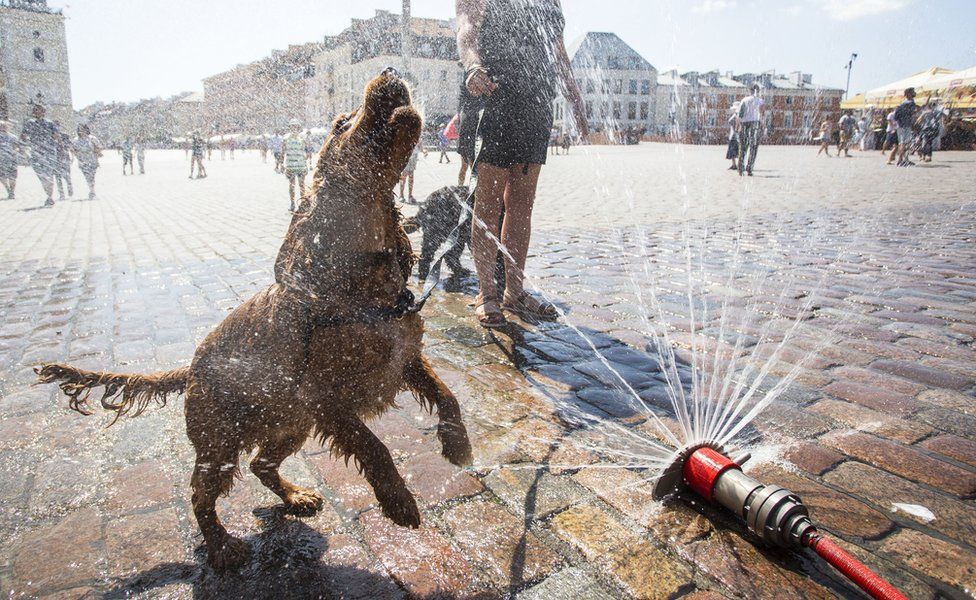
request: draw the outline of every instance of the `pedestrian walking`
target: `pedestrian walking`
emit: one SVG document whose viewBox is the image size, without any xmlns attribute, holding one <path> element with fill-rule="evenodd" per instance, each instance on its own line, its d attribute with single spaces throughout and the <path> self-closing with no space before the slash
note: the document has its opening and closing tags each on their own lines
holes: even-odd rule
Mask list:
<svg viewBox="0 0 976 600">
<path fill-rule="evenodd" d="M 553 127 L 550 131 L 549 144 L 550 150 L 550 154 L 559 155 L 559 137 L 560 133 L 557 128 Z"/>
<path fill-rule="evenodd" d="M 897 131 L 898 144 L 888 160 L 888 164 L 892 164 L 897 154 L 898 160 L 898 166 L 914 166 L 908 157 L 913 135 L 912 128 L 915 122 L 918 108 L 915 102 L 916 93 L 914 88 L 907 88 L 904 92 L 904 101 L 894 110 L 894 119 Z"/>
<path fill-rule="evenodd" d="M 857 140 L 859 149 L 863 152 L 869 149 L 873 149 L 873 133 L 871 129 L 871 122 L 867 115 L 863 113 L 857 123 L 858 134 L 858 139 Z"/>
<path fill-rule="evenodd" d="M 258 147 L 261 157 L 262 163 L 266 163 L 269 149 L 268 144 L 268 140 L 265 135 L 261 135 L 258 140 Z"/>
<path fill-rule="evenodd" d="M 478 172 L 472 232 L 472 252 L 479 279 L 480 292 L 475 303 L 476 316 L 482 326 L 492 328 L 505 326 L 502 308 L 530 318 L 553 319 L 559 314 L 551 303 L 533 297 L 524 292 L 523 277 L 531 233 L 531 217 L 540 170 L 547 159 L 547 147 L 553 119 L 553 101 L 559 89 L 569 100 L 581 135 L 588 133 L 582 101 L 563 41 L 565 20 L 558 0 L 457 0 L 457 44 L 461 61 L 465 68 L 464 83 L 471 95 L 484 98 L 485 108 L 477 129 L 482 140 L 477 166 Z M 497 284 L 494 276 L 499 238 L 506 249 L 504 296 L 499 303 Z"/>
<path fill-rule="evenodd" d="M 886 127 L 884 140 L 881 151 L 882 155 L 886 155 L 889 149 L 895 149 L 897 146 L 897 128 L 894 117 L 895 111 L 893 110 L 886 114 L 885 121 Z"/>
<path fill-rule="evenodd" d="M 838 154 L 838 158 L 842 150 L 845 157 L 850 157 L 849 150 L 856 128 L 857 123 L 850 111 L 845 111 L 838 122 L 839 131 Z"/>
<path fill-rule="evenodd" d="M 137 163 L 138 161 L 139 172 L 141 175 L 145 174 L 145 169 L 146 147 L 144 142 L 138 139 L 134 145 L 134 150 Z"/>
<path fill-rule="evenodd" d="M 122 174 L 126 176 L 126 167 L 128 164 L 129 170 L 129 174 L 134 174 L 133 145 L 131 139 L 126 137 L 121 146 L 122 161 Z"/>
<path fill-rule="evenodd" d="M 41 103 L 34 103 L 32 107 L 32 118 L 27 120 L 24 124 L 21 135 L 21 140 L 27 144 L 30 151 L 30 164 L 38 178 L 46 195 L 45 206 L 53 206 L 54 174 L 57 168 L 57 158 L 58 130 L 54 123 L 46 118 L 46 109 Z"/>
<path fill-rule="evenodd" d="M 193 132 L 190 143 L 191 147 L 191 162 L 189 179 L 194 179 L 194 166 L 197 166 L 197 178 L 206 178 L 207 174 L 203 162 L 204 153 L 207 143 L 198 132 Z"/>
<path fill-rule="evenodd" d="M 5 120 L 0 120 L 0 181 L 6 190 L 8 200 L 15 200 L 16 183 L 21 152 L 21 144 L 19 139 L 9 132 L 10 122 Z"/>
<path fill-rule="evenodd" d="M 283 140 L 283 152 L 284 170 L 289 186 L 290 212 L 296 209 L 295 200 L 295 192 L 296 182 L 299 189 L 299 200 L 305 195 L 304 179 L 308 171 L 305 149 L 305 136 L 301 136 L 301 122 L 297 119 L 292 119 L 289 123 L 290 132 Z"/>
<path fill-rule="evenodd" d="M 731 160 L 731 165 L 727 170 L 738 170 L 737 161 L 739 150 L 739 142 L 736 127 L 738 108 L 738 103 L 734 103 L 730 110 L 730 115 L 727 121 L 729 126 L 728 139 L 726 158 Z"/>
<path fill-rule="evenodd" d="M 446 125 L 445 127 L 441 127 L 437 134 L 438 140 L 438 148 L 440 152 L 438 163 L 441 164 L 445 159 L 448 164 L 451 162 L 447 153 L 450 145 L 450 142 L 446 133 Z"/>
<path fill-rule="evenodd" d="M 54 172 L 54 176 L 55 186 L 59 195 L 59 200 L 69 199 L 73 197 L 73 187 L 71 179 L 71 150 L 72 144 L 70 136 L 61 131 L 59 120 L 55 120 L 54 124 L 57 130 L 55 134 L 56 144 L 56 168 Z"/>
<path fill-rule="evenodd" d="M 427 152 L 422 146 L 422 142 L 419 141 L 414 147 L 409 158 L 406 166 L 401 174 L 399 183 L 400 195 L 401 200 L 409 204 L 417 204 L 413 194 L 415 173 L 421 151 L 427 157 Z M 407 188 L 407 195 L 405 195 L 405 183 Z"/>
<path fill-rule="evenodd" d="M 829 146 L 832 136 L 832 130 L 829 119 L 825 119 L 822 123 L 819 132 L 820 146 L 817 153 L 818 157 L 821 153 L 826 153 L 826 157 L 830 157 L 829 150 Z"/>
<path fill-rule="evenodd" d="M 564 154 L 568 155 L 569 150 L 572 144 L 571 136 L 568 132 L 564 132 L 561 137 L 561 147 Z"/>
<path fill-rule="evenodd" d="M 88 200 L 96 200 L 95 187 L 95 174 L 99 165 L 99 159 L 102 155 L 101 145 L 97 138 L 91 134 L 90 127 L 86 124 L 80 124 L 77 129 L 77 137 L 73 144 L 73 151 L 78 162 L 79 167 L 86 181 L 89 191 Z"/>
<path fill-rule="evenodd" d="M 746 171 L 749 177 L 753 175 L 753 169 L 757 153 L 761 128 L 760 122 L 761 112 L 764 102 L 760 95 L 760 88 L 759 84 L 753 84 L 751 89 L 752 93 L 741 100 L 738 116 L 739 125 L 738 129 L 739 137 L 738 171 L 740 176 Z"/>
<path fill-rule="evenodd" d="M 237 142 L 236 144 L 236 139 L 232 138 L 228 142 L 228 148 L 229 152 L 230 160 L 235 160 L 235 153 Z"/>
<path fill-rule="evenodd" d="M 931 162 L 934 146 L 939 134 L 939 117 L 940 113 L 928 101 L 916 120 L 919 131 L 920 145 L 920 159 L 924 162 Z"/>
<path fill-rule="evenodd" d="M 276 131 L 269 140 L 269 145 L 276 165 L 274 166 L 275 172 L 282 173 L 284 172 L 284 162 L 283 164 L 284 156 L 282 151 L 283 145 L 283 137 Z"/>
</svg>

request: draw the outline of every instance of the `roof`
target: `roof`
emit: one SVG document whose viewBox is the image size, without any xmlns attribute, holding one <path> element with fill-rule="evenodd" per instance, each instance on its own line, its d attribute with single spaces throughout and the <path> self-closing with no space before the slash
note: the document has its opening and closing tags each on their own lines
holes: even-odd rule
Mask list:
<svg viewBox="0 0 976 600">
<path fill-rule="evenodd" d="M 926 70 L 868 91 L 864 93 L 866 100 L 870 102 L 880 100 L 889 97 L 900 99 L 905 89 L 911 87 L 921 89 L 934 80 L 942 79 L 944 75 L 952 74 L 954 71 L 940 67 L 933 67 Z"/>
<path fill-rule="evenodd" d="M 567 50 L 573 68 L 591 68 L 598 67 L 606 69 L 647 70 L 655 70 L 653 66 L 636 51 L 615 34 L 608 32 L 587 32 L 583 37 L 572 42 Z"/>
<path fill-rule="evenodd" d="M 671 71 L 659 72 L 657 79 L 657 85 L 676 86 L 686 86 L 690 85 L 686 80 L 679 76 L 676 70 L 669 70 Z"/>
</svg>

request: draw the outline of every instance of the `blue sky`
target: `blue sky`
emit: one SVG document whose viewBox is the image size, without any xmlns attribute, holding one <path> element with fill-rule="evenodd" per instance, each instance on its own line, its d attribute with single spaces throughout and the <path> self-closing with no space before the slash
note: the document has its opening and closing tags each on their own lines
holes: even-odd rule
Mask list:
<svg viewBox="0 0 976 600">
<path fill-rule="evenodd" d="M 562 0 L 567 22 L 567 42 L 587 31 L 614 31 L 659 69 L 756 71 L 772 69 L 782 72 L 797 70 L 812 73 L 816 82 L 844 87 L 846 75 L 844 67 L 852 51 L 860 54 L 852 73 L 851 92 L 872 88 L 933 66 L 962 69 L 976 64 L 976 0 Z M 271 49 L 313 40 L 342 31 L 353 17 L 369 17 L 378 7 L 399 13 L 401 0 L 368 0 L 360 2 L 312 0 L 49 0 L 50 5 L 65 8 L 74 105 L 79 108 L 98 100 L 133 100 L 201 88 L 200 78 L 266 55 Z M 454 13 L 454 0 L 413 0 L 414 15 L 449 19 Z"/>
</svg>

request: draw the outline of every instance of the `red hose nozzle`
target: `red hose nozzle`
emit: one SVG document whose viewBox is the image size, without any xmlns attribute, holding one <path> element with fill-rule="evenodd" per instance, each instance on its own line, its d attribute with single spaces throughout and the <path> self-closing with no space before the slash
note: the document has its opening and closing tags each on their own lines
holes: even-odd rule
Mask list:
<svg viewBox="0 0 976 600">
<path fill-rule="evenodd" d="M 730 510 L 745 520 L 747 527 L 767 544 L 794 548 L 809 547 L 876 600 L 908 600 L 903 594 L 827 538 L 819 534 L 809 518 L 808 510 L 796 494 L 774 485 L 765 485 L 743 473 L 739 465 L 714 447 L 703 445 L 688 447 L 677 453 L 674 464 L 666 469 L 654 492 L 657 497 L 689 487 L 701 496 Z M 680 471 L 680 481 L 676 476 Z"/>
</svg>

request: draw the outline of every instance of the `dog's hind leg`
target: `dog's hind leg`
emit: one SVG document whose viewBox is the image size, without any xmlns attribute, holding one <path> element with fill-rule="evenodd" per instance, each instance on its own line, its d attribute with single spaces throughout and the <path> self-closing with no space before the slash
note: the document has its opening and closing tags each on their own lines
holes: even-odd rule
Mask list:
<svg viewBox="0 0 976 600">
<path fill-rule="evenodd" d="M 415 500 L 396 468 L 388 449 L 368 428 L 360 419 L 354 416 L 346 416 L 329 423 L 328 429 L 324 432 L 326 437 L 331 437 L 331 447 L 333 454 L 346 459 L 353 457 L 359 468 L 372 488 L 384 515 L 399 525 L 414 528 L 419 527 L 421 517 Z"/>
<path fill-rule="evenodd" d="M 405 382 L 419 397 L 424 402 L 436 406 L 439 418 L 437 435 L 442 445 L 442 455 L 452 463 L 459 466 L 472 464 L 472 448 L 461 415 L 460 407 L 456 398 L 436 374 L 425 357 L 420 356 L 417 360 L 409 364 L 404 371 Z"/>
<path fill-rule="evenodd" d="M 236 449 L 232 451 L 223 448 L 212 452 L 198 452 L 195 466 L 191 481 L 193 510 L 206 544 L 209 564 L 216 569 L 233 569 L 242 565 L 248 557 L 248 548 L 245 542 L 230 535 L 218 518 L 215 505 L 218 497 L 227 493 L 231 489 L 238 466 L 238 457 Z"/>
<path fill-rule="evenodd" d="M 291 513 L 307 515 L 322 509 L 324 502 L 323 497 L 315 491 L 297 486 L 282 478 L 279 472 L 279 468 L 284 459 L 298 451 L 307 436 L 307 431 L 301 435 L 272 440 L 261 444 L 260 449 L 249 465 L 251 470 L 265 486 L 281 498 Z"/>
</svg>

